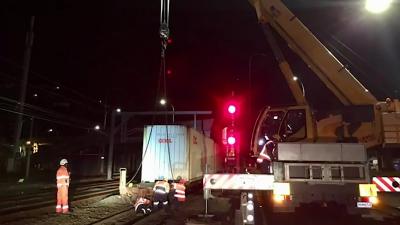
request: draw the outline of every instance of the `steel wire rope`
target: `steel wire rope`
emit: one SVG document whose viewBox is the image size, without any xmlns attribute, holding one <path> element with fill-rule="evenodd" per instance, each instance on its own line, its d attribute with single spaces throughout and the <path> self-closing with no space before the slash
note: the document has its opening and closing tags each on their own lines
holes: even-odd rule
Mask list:
<svg viewBox="0 0 400 225">
<path fill-rule="evenodd" d="M 165 118 L 166 126 L 165 124 L 166 132 L 166 142 L 167 146 L 168 158 L 171 176 L 173 181 L 174 179 L 174 174 L 172 165 L 171 154 L 169 136 L 167 115 L 166 113 Z M 160 73 L 162 73 L 163 79 L 164 98 L 165 97 L 167 99 L 167 93 L 166 76 L 166 66 L 165 51 L 161 58 L 161 62 Z M 167 101 L 167 105 L 168 103 L 168 99 Z M 169 107 L 165 108 L 168 109 L 168 108 Z M 166 50 L 165 48 L 164 51 Z"/>
<path fill-rule="evenodd" d="M 127 185 L 133 181 L 142 167 L 142 166 L 144 159 L 146 156 L 151 138 L 152 133 L 153 129 L 153 124 L 155 120 L 155 115 L 153 115 L 150 130 L 149 136 L 147 141 L 144 153 L 143 153 L 141 161 L 137 169 L 132 177 L 127 183 Z M 156 98 L 155 100 L 154 109 L 156 109 L 158 104 L 158 98 L 160 90 L 161 80 L 162 75 L 161 74 L 161 63 L 160 65 L 159 76 L 157 84 Z"/>
<path fill-rule="evenodd" d="M 160 63 L 159 76 L 156 94 L 156 99 L 155 103 L 154 108 L 157 108 L 158 102 L 158 98 L 160 91 L 160 85 L 163 77 L 164 95 L 165 98 L 166 96 L 166 90 L 165 67 L 165 52 L 167 45 L 167 41 L 169 34 L 168 24 L 169 10 L 169 0 L 161 0 L 160 21 L 160 35 L 162 43 L 161 44 L 161 58 Z M 146 145 L 144 153 L 143 153 L 141 161 L 137 169 L 132 177 L 127 183 L 128 184 L 132 182 L 139 172 L 139 171 L 142 167 L 144 159 L 146 156 L 151 138 L 153 128 L 153 124 L 155 120 L 155 116 L 153 114 L 152 123 L 152 127 L 151 125 L 149 136 Z M 168 128 L 167 130 L 167 144 L 168 148 L 169 158 L 170 159 L 169 147 L 168 138 Z M 170 161 L 170 167 L 172 176 L 173 176 L 171 164 L 171 159 Z M 164 1 L 166 1 L 167 5 L 164 5 Z M 166 6 L 166 12 L 164 8 L 164 7 Z M 165 16 L 167 17 L 165 21 Z M 165 28 L 165 24 L 167 25 Z"/>
<path fill-rule="evenodd" d="M 166 72 L 166 51 L 168 43 L 169 33 L 169 7 L 170 1 L 168 0 L 161 0 L 160 21 L 160 27 L 161 49 L 161 60 L 160 73 L 162 74 L 163 80 L 163 85 L 164 97 L 167 102 L 168 102 L 167 95 Z M 165 124 L 166 132 L 166 140 L 169 164 L 172 181 L 174 178 L 173 168 L 172 165 L 171 154 L 168 128 L 167 117 L 167 113 L 165 116 L 165 120 L 166 126 Z"/>
<path fill-rule="evenodd" d="M 151 138 L 152 133 L 153 129 L 153 124 L 155 120 L 155 116 L 153 115 L 151 124 L 152 124 L 151 128 L 150 129 L 149 136 L 146 145 L 145 150 L 143 154 L 142 159 L 139 165 L 139 166 L 132 177 L 127 183 L 128 184 L 133 181 L 133 180 L 137 175 L 142 166 L 144 159 L 146 156 Z M 158 98 L 160 91 L 161 87 L 160 89 L 162 78 L 162 60 L 160 63 L 159 78 L 157 83 L 156 100 L 154 106 L 154 108 L 157 108 L 158 102 Z"/>
<path fill-rule="evenodd" d="M 365 80 L 370 83 L 374 83 L 378 80 L 370 78 L 372 77 L 367 74 L 373 72 L 371 73 L 377 74 L 377 69 L 372 66 L 368 63 L 366 59 L 356 52 L 350 47 L 337 38 L 335 35 L 328 35 L 331 39 L 332 40 L 341 47 L 343 48 L 350 54 L 360 61 L 360 63 L 357 63 L 352 60 L 344 53 L 333 44 L 331 43 L 327 40 L 328 45 L 339 55 L 358 71 L 357 75 L 362 77 Z M 390 95 L 387 89 L 384 88 L 379 85 L 376 88 L 382 93 L 386 94 L 388 96 Z M 370 71 L 367 72 L 366 69 Z"/>
</svg>

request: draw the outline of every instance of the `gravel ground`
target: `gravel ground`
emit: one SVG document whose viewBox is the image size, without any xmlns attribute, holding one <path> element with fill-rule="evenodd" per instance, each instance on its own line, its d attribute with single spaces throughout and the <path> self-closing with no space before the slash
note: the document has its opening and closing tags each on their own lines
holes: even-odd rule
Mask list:
<svg viewBox="0 0 400 225">
<path fill-rule="evenodd" d="M 23 212 L 7 216 L 9 218 L 0 218 L 0 224 L 9 225 L 20 225 L 24 224 L 35 225 L 41 225 L 46 224 L 53 225 L 90 225 L 99 220 L 128 209 L 132 206 L 127 199 L 121 198 L 118 196 L 112 196 L 105 199 L 90 204 L 75 206 L 70 214 L 55 214 L 54 207 L 41 209 L 35 211 Z M 316 210 L 308 210 L 303 213 L 282 216 L 278 215 L 268 219 L 268 224 L 275 225 L 290 225 L 294 224 L 317 225 L 331 225 L 335 224 L 352 225 L 385 225 L 400 224 L 400 221 L 378 221 L 347 216 L 337 218 L 329 213 L 325 214 Z M 188 196 L 188 201 L 182 205 L 170 210 L 163 209 L 152 213 L 136 222 L 135 225 L 185 225 L 197 215 L 204 213 L 205 204 L 202 195 L 193 194 Z M 215 215 L 218 222 L 214 224 L 226 225 L 234 224 L 232 214 L 228 211 L 232 202 L 227 198 L 210 199 L 209 206 L 210 213 Z M 136 217 L 132 210 L 123 214 L 124 218 L 119 218 L 112 222 L 108 221 L 100 224 L 105 225 L 116 225 L 127 224 L 126 222 Z"/>
<path fill-rule="evenodd" d="M 46 208 L 42 210 L 37 210 L 34 212 L 23 212 L 8 216 L 7 221 L 1 221 L 0 219 L 0 224 L 9 225 L 20 225 L 24 224 L 35 225 L 41 225 L 46 224 L 53 225 L 87 225 L 92 223 L 100 219 L 111 215 L 124 210 L 128 209 L 133 205 L 130 205 L 128 200 L 121 198 L 118 196 L 112 196 L 97 202 L 91 204 L 85 205 L 78 205 L 72 208 L 72 212 L 65 214 L 55 214 L 55 206 L 52 208 Z M 132 210 L 132 216 L 134 213 Z"/>
</svg>

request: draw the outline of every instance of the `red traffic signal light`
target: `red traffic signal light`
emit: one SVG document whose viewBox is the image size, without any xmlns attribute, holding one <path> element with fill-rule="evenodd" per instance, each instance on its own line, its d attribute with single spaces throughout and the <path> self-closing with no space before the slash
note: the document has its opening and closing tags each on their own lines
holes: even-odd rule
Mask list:
<svg viewBox="0 0 400 225">
<path fill-rule="evenodd" d="M 228 107 L 228 112 L 231 114 L 235 114 L 236 110 L 236 106 L 232 104 L 231 103 Z"/>
<path fill-rule="evenodd" d="M 227 140 L 228 144 L 233 145 L 236 143 L 236 138 L 233 136 L 229 136 Z"/>
</svg>

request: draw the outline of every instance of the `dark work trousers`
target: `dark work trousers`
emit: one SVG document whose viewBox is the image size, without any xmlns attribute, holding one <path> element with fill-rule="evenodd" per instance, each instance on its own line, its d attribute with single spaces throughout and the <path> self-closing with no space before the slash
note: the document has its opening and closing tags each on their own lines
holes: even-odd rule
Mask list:
<svg viewBox="0 0 400 225">
<path fill-rule="evenodd" d="M 155 192 L 154 195 L 153 206 L 154 204 L 154 210 L 160 209 L 163 208 L 163 207 L 168 205 L 168 193 L 161 193 Z"/>
<path fill-rule="evenodd" d="M 174 196 L 175 192 L 175 189 L 171 189 L 169 193 L 168 194 L 169 207 L 167 209 L 169 213 L 174 213 L 176 211 L 177 207 L 177 200 Z"/>
<path fill-rule="evenodd" d="M 145 214 L 143 215 L 150 213 L 151 211 L 150 206 L 145 204 L 141 204 L 136 208 L 135 212 L 138 214 Z"/>
</svg>

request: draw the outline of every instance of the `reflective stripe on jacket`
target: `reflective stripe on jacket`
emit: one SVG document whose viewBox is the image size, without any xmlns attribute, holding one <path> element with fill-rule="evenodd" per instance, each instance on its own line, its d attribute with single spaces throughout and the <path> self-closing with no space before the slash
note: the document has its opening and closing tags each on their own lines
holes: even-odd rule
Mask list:
<svg viewBox="0 0 400 225">
<path fill-rule="evenodd" d="M 60 166 L 56 173 L 57 187 L 65 186 L 69 186 L 69 177 L 70 179 L 69 173 L 66 167 L 64 166 Z"/>
<path fill-rule="evenodd" d="M 170 187 L 168 182 L 164 181 L 157 181 L 154 186 L 153 190 L 156 192 L 161 193 L 168 193 L 170 191 Z"/>
<path fill-rule="evenodd" d="M 177 201 L 183 201 L 181 202 L 185 201 L 186 197 L 185 194 L 186 186 L 185 188 L 184 184 L 178 183 L 173 183 L 173 186 L 175 190 L 174 197 L 175 197 L 179 200 Z"/>
</svg>

